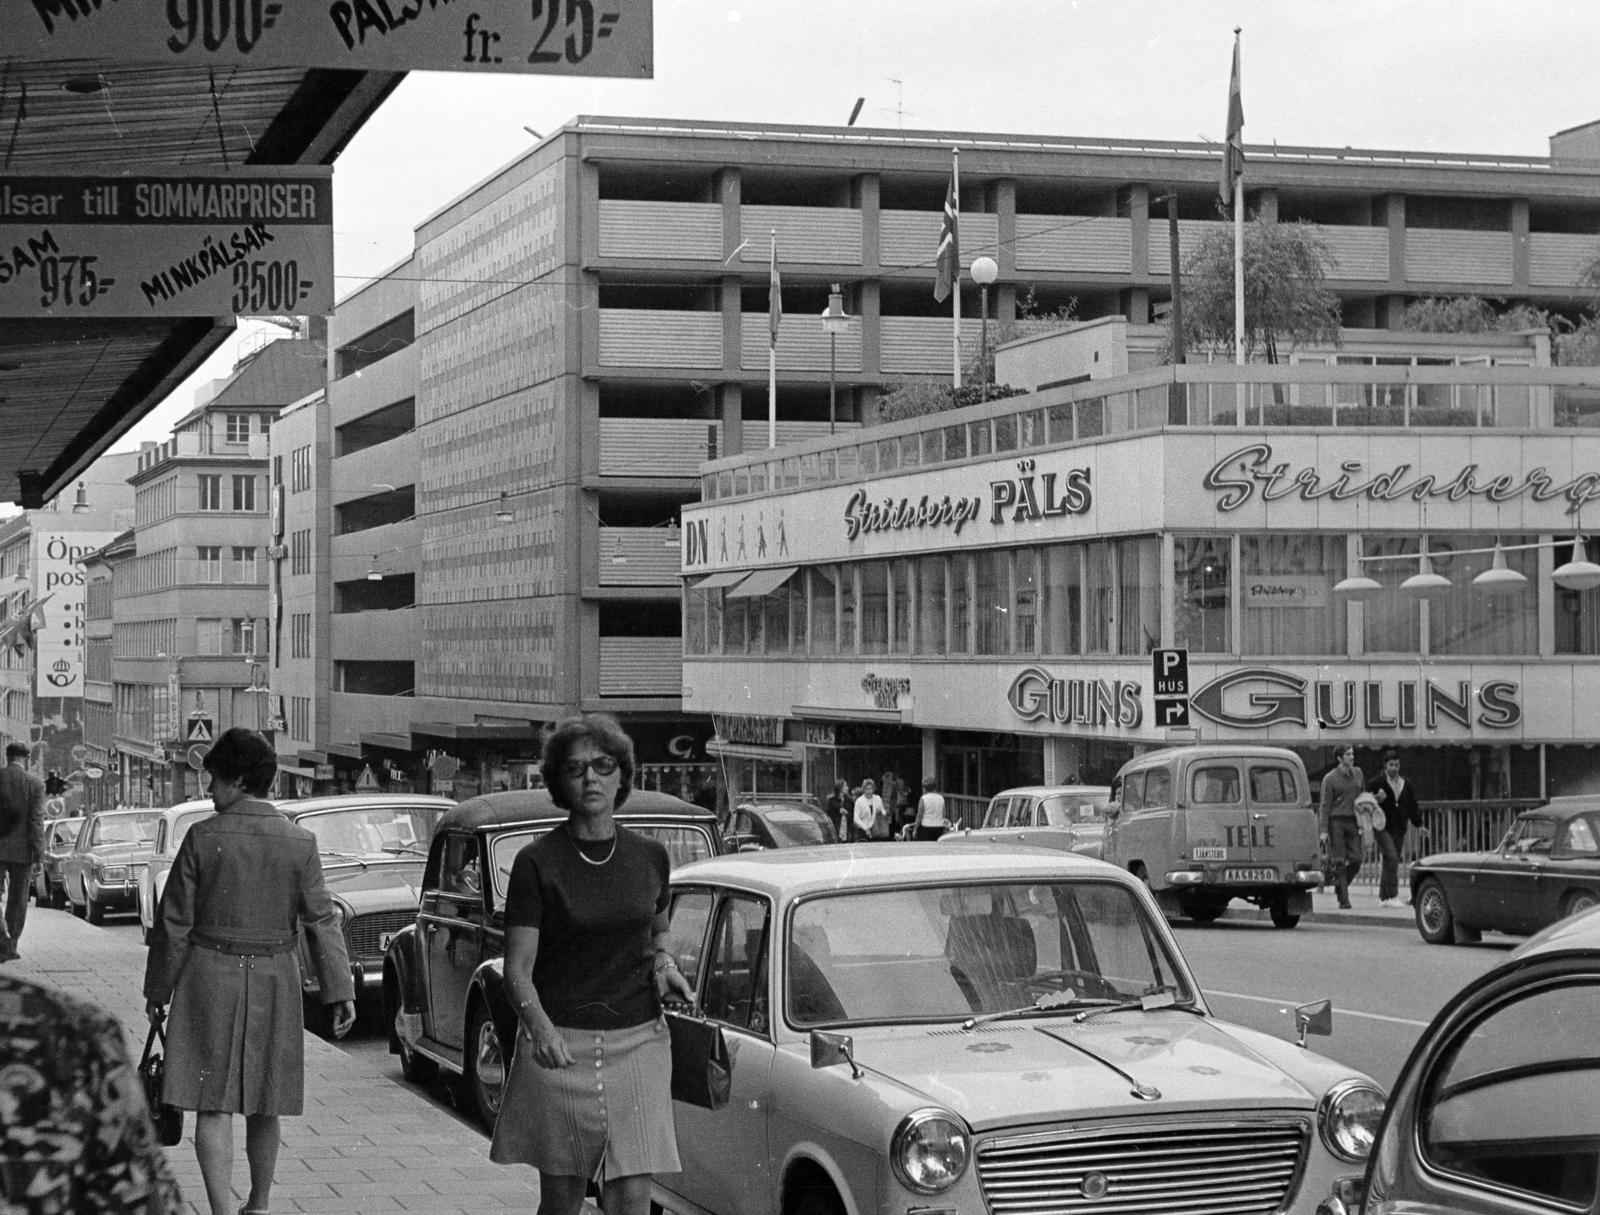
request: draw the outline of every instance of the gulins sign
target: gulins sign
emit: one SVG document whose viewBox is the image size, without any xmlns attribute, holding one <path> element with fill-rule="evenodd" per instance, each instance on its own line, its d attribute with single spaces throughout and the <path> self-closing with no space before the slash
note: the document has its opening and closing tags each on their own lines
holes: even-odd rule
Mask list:
<svg viewBox="0 0 1600 1215">
<path fill-rule="evenodd" d="M 1213 722 L 1236 729 L 1262 729 L 1281 723 L 1324 729 L 1344 729 L 1358 726 L 1366 730 L 1434 730 L 1445 718 L 1464 728 L 1513 729 L 1522 719 L 1517 682 L 1491 679 L 1473 688 L 1468 680 L 1442 685 L 1430 680 L 1307 680 L 1294 674 L 1265 667 L 1246 667 L 1226 673 L 1197 689 L 1190 698 L 1190 709 Z"/>
<path fill-rule="evenodd" d="M 1027 667 L 1018 673 L 1008 690 L 1007 699 L 1014 712 L 1024 721 L 1049 721 L 1064 725 L 1081 725 L 1135 730 L 1142 724 L 1142 707 L 1140 683 L 1132 681 L 1093 679 L 1061 679 L 1040 667 Z"/>
</svg>

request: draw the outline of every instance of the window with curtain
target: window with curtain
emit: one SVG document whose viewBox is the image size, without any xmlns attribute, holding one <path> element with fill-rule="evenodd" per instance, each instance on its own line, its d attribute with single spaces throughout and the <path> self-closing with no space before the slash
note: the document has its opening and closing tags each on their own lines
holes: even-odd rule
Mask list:
<svg viewBox="0 0 1600 1215">
<path fill-rule="evenodd" d="M 756 601 L 764 619 L 764 653 L 771 655 L 787 656 L 790 648 L 789 615 L 789 602 L 793 578 Z"/>
<path fill-rule="evenodd" d="M 708 592 L 692 587 L 687 589 L 684 598 L 683 651 L 686 656 L 702 655 L 706 653 L 705 642 L 705 599 Z"/>
<path fill-rule="evenodd" d="M 1078 545 L 1056 545 L 1040 550 L 1041 618 L 1041 653 L 1048 655 L 1072 655 L 1080 652 L 1082 605 L 1082 547 Z"/>
<path fill-rule="evenodd" d="M 838 583 L 839 613 L 838 640 L 838 650 L 840 654 L 854 653 L 856 649 L 857 615 L 857 565 L 840 566 L 840 579 Z"/>
<path fill-rule="evenodd" d="M 798 654 L 807 653 L 808 625 L 808 601 L 805 589 L 806 572 L 802 570 L 792 577 L 786 585 L 789 598 L 789 631 L 791 652 Z"/>
<path fill-rule="evenodd" d="M 817 655 L 829 655 L 837 652 L 836 619 L 838 569 L 832 565 L 809 570 L 809 581 L 811 600 L 811 653 Z"/>
<path fill-rule="evenodd" d="M 703 591 L 705 607 L 705 653 L 709 655 L 717 655 L 722 652 L 723 630 L 723 605 L 725 592 L 721 589 Z"/>
<path fill-rule="evenodd" d="M 1039 603 L 1038 550 L 1025 548 L 1017 550 L 1013 556 L 1013 592 L 1012 615 L 1014 631 L 1013 652 L 1019 654 L 1037 654 L 1037 627 Z"/>
<path fill-rule="evenodd" d="M 869 561 L 858 564 L 860 604 L 860 654 L 883 654 L 887 652 L 888 640 L 888 576 L 887 563 L 883 561 Z"/>
<path fill-rule="evenodd" d="M 1275 534 L 1240 536 L 1240 591 L 1242 603 L 1242 653 L 1252 655 L 1343 655 L 1346 650 L 1346 604 L 1332 589 L 1346 573 L 1346 540 L 1344 536 Z"/>
<path fill-rule="evenodd" d="M 1226 653 L 1231 651 L 1231 615 L 1230 592 L 1231 538 L 1227 536 L 1180 536 L 1174 536 L 1174 644 L 1195 653 Z"/>
<path fill-rule="evenodd" d="M 1143 537 L 1118 541 L 1119 601 L 1118 605 L 1119 653 L 1126 655 L 1147 654 L 1160 645 L 1160 540 L 1156 537 Z"/>
<path fill-rule="evenodd" d="M 935 555 L 918 558 L 915 564 L 917 580 L 917 623 L 915 639 L 915 651 L 920 654 L 944 655 L 946 646 L 946 612 L 945 557 Z"/>
<path fill-rule="evenodd" d="M 1084 632 L 1083 653 L 1088 654 L 1110 654 L 1113 646 L 1115 610 L 1112 543 L 1104 541 L 1089 543 L 1084 550 Z"/>
<path fill-rule="evenodd" d="M 1421 653 L 1420 602 L 1398 588 L 1403 581 L 1418 572 L 1419 564 L 1414 555 L 1419 552 L 1418 539 L 1413 536 L 1366 535 L 1362 539 L 1362 557 L 1401 558 L 1392 560 L 1367 560 L 1362 563 L 1362 573 L 1378 582 L 1383 588 L 1382 593 L 1363 604 L 1363 648 L 1365 653 Z"/>
<path fill-rule="evenodd" d="M 898 654 L 909 654 L 911 650 L 912 622 L 912 561 L 905 559 L 899 559 L 891 562 L 890 573 L 892 604 L 892 622 L 891 652 Z"/>
<path fill-rule="evenodd" d="M 1581 654 L 1590 655 L 1600 653 L 1600 588 L 1579 592 L 1555 586 L 1555 652 L 1562 654 Z M 1558 544 L 1553 553 L 1553 565 L 1557 568 L 1572 560 L 1593 560 L 1588 553 L 1574 554 L 1573 537 L 1557 537 Z M 1589 545 L 1590 552 L 1600 549 L 1600 545 Z"/>
<path fill-rule="evenodd" d="M 725 597 L 723 616 L 723 653 L 731 655 L 744 654 L 746 651 L 747 599 L 729 599 Z"/>
<path fill-rule="evenodd" d="M 958 553 L 951 557 L 949 567 L 950 653 L 955 654 L 971 653 L 971 556 L 966 553 Z"/>
<path fill-rule="evenodd" d="M 1434 571 L 1452 580 L 1452 594 L 1429 601 L 1429 653 L 1436 655 L 1530 655 L 1538 653 L 1537 632 L 1538 605 L 1537 550 L 1525 549 L 1504 553 L 1506 566 L 1523 574 L 1528 582 L 1519 592 L 1493 595 L 1473 584 L 1473 578 L 1492 567 L 1493 553 L 1456 554 L 1462 549 L 1492 548 L 1497 538 L 1491 534 L 1429 535 L 1428 548 Z M 1502 545 L 1533 544 L 1534 536 L 1500 535 Z"/>
<path fill-rule="evenodd" d="M 1007 621 L 1009 600 L 1008 553 L 985 550 L 973 554 L 974 580 L 973 590 L 974 608 L 974 653 L 981 655 L 997 655 L 1008 653 Z"/>
</svg>

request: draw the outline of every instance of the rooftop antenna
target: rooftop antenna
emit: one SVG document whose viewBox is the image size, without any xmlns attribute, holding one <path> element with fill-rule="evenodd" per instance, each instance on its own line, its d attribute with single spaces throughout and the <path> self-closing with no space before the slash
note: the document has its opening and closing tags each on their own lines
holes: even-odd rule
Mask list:
<svg viewBox="0 0 1600 1215">
<path fill-rule="evenodd" d="M 914 112 L 905 111 L 903 104 L 903 81 L 899 78 L 887 78 L 890 82 L 895 84 L 897 88 L 897 103 L 895 107 L 879 107 L 885 112 L 891 112 L 897 115 L 900 129 L 904 130 L 904 117 L 909 113 L 915 116 Z"/>
</svg>

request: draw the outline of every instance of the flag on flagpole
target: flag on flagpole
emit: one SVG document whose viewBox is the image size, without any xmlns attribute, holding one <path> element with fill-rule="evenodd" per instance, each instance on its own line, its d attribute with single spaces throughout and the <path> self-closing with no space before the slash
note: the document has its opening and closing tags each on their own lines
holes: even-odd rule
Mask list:
<svg viewBox="0 0 1600 1215">
<path fill-rule="evenodd" d="M 782 317 L 781 283 L 776 256 L 776 240 L 774 231 L 771 244 L 771 253 L 769 299 L 769 320 L 770 344 L 774 349 L 777 343 Z"/>
<path fill-rule="evenodd" d="M 1237 30 L 1233 54 L 1220 187 L 1221 202 L 1231 206 L 1236 180 L 1244 174 L 1244 155 L 1242 134 L 1243 122 L 1239 38 Z"/>
<path fill-rule="evenodd" d="M 935 300 L 943 302 L 950 295 L 960 276 L 959 230 L 959 185 L 954 167 L 944 206 L 943 219 L 937 253 L 937 276 L 934 291 Z"/>
</svg>

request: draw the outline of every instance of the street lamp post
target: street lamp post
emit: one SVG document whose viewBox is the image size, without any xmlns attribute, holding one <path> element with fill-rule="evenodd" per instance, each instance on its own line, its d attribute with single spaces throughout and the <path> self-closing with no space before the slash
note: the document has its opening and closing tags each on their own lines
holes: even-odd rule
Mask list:
<svg viewBox="0 0 1600 1215">
<path fill-rule="evenodd" d="M 989 383 L 987 344 L 988 306 L 988 288 L 998 277 L 998 266 L 994 258 L 986 256 L 975 258 L 970 267 L 971 277 L 981 288 L 981 314 L 982 318 L 980 344 L 981 401 L 986 401 Z"/>
<path fill-rule="evenodd" d="M 840 283 L 831 284 L 828 306 L 820 316 L 824 330 L 830 336 L 830 435 L 835 434 L 836 420 L 836 336 L 848 330 L 849 318 L 843 309 Z"/>
</svg>

